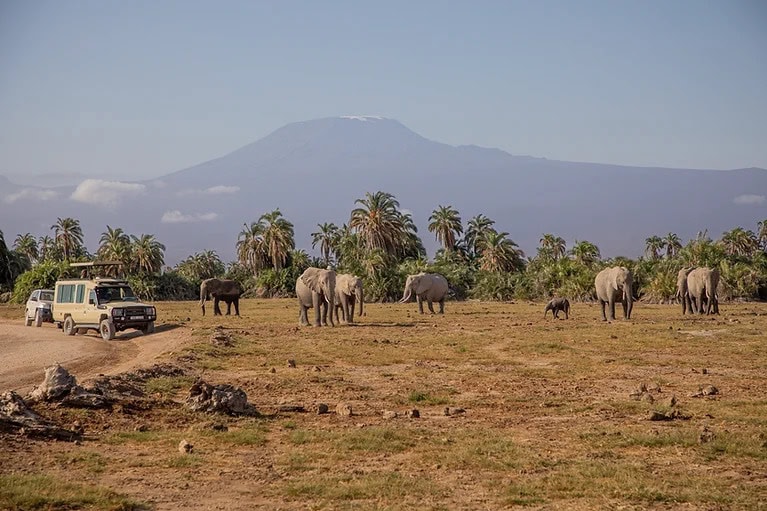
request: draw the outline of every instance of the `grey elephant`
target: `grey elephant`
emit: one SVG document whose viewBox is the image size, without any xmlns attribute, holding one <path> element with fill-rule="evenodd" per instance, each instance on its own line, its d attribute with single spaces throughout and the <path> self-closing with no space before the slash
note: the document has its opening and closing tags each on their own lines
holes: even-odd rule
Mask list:
<svg viewBox="0 0 767 511">
<path fill-rule="evenodd" d="M 234 304 L 235 314 L 239 317 L 239 300 L 241 293 L 241 288 L 237 281 L 226 279 L 211 278 L 203 281 L 200 287 L 200 304 L 203 317 L 205 314 L 205 302 L 210 296 L 213 300 L 214 304 L 214 315 L 222 315 L 219 305 L 219 301 L 224 301 L 227 305 L 227 315 L 231 315 L 231 305 Z"/>
<path fill-rule="evenodd" d="M 687 279 L 690 272 L 694 270 L 694 267 L 684 267 L 678 271 L 676 298 L 681 302 L 683 315 L 687 313 L 688 309 L 692 315 L 693 311 L 687 284 Z"/>
<path fill-rule="evenodd" d="M 399 303 L 406 303 L 415 293 L 417 301 L 420 315 L 424 313 L 423 308 L 423 301 L 426 299 L 430 313 L 434 314 L 433 302 L 439 302 L 439 313 L 444 315 L 444 303 L 448 290 L 448 282 L 442 275 L 434 273 L 422 273 L 408 276 L 405 286 L 403 297 Z"/>
<path fill-rule="evenodd" d="M 624 267 L 615 267 L 607 268 L 599 272 L 595 278 L 595 285 L 597 297 L 600 303 L 603 322 L 607 320 L 605 311 L 605 307 L 609 305 L 609 320 L 615 320 L 615 302 L 620 301 L 622 305 L 625 319 L 630 319 L 633 306 L 633 296 L 632 292 L 633 280 L 633 276 L 630 270 Z"/>
<path fill-rule="evenodd" d="M 693 313 L 703 314 L 705 305 L 705 314 L 719 314 L 717 290 L 720 275 L 718 269 L 703 267 L 692 270 L 687 277 L 687 287 L 691 304 L 691 309 Z"/>
<path fill-rule="evenodd" d="M 359 316 L 363 316 L 363 305 L 364 301 L 363 284 L 362 279 L 350 274 L 337 274 L 336 278 L 334 314 L 336 323 L 340 323 L 339 318 L 339 309 L 341 316 L 341 320 L 347 323 L 353 323 L 355 308 L 356 304 L 359 303 Z"/>
<path fill-rule="evenodd" d="M 333 322 L 333 314 L 335 299 L 336 273 L 332 270 L 311 267 L 307 269 L 296 281 L 296 293 L 299 304 L 299 324 L 304 327 L 309 325 L 307 313 L 309 308 L 315 308 L 314 326 L 335 326 Z"/>
<path fill-rule="evenodd" d="M 547 303 L 544 312 L 544 318 L 546 318 L 547 312 L 551 310 L 555 319 L 558 319 L 558 315 L 560 311 L 565 312 L 565 319 L 569 319 L 570 304 L 569 300 L 563 297 L 555 297 Z"/>
</svg>

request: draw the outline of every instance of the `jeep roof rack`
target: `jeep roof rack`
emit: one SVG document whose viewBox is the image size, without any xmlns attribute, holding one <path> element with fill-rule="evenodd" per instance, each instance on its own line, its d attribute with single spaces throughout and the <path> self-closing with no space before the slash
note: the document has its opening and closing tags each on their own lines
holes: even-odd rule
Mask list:
<svg viewBox="0 0 767 511">
<path fill-rule="evenodd" d="M 84 267 L 105 266 L 110 266 L 121 265 L 124 263 L 117 261 L 91 261 L 87 262 L 71 262 L 68 264 L 72 267 Z"/>
<path fill-rule="evenodd" d="M 91 275 L 93 271 L 97 271 L 96 268 L 101 267 L 109 267 L 122 266 L 123 263 L 116 261 L 89 261 L 87 262 L 73 262 L 69 263 L 69 267 L 78 267 L 82 268 L 80 275 L 81 279 L 94 279 L 105 278 L 103 277 Z"/>
</svg>

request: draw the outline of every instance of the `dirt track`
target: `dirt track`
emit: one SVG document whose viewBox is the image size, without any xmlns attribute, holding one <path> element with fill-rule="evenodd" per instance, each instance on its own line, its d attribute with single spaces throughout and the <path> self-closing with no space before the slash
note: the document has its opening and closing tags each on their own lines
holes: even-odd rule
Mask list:
<svg viewBox="0 0 767 511">
<path fill-rule="evenodd" d="M 0 392 L 7 390 L 26 392 L 42 380 L 44 367 L 58 362 L 74 373 L 80 381 L 99 374 L 113 374 L 149 364 L 162 355 L 176 349 L 188 338 L 183 327 L 177 328 L 166 325 L 158 326 L 156 333 L 146 336 L 134 330 L 119 333 L 113 341 L 105 342 L 94 330 L 84 335 L 66 336 L 52 324 L 44 324 L 41 328 L 25 327 L 22 321 L 0 320 Z"/>
</svg>

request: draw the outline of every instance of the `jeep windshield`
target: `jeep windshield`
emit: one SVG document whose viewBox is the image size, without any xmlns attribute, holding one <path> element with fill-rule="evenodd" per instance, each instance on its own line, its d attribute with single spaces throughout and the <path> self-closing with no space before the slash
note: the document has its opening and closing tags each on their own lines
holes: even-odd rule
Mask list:
<svg viewBox="0 0 767 511">
<path fill-rule="evenodd" d="M 44 301 L 53 301 L 54 295 L 52 291 L 41 291 L 40 295 L 39 300 Z"/>
<path fill-rule="evenodd" d="M 138 298 L 134 294 L 132 290 L 129 286 L 100 286 L 96 288 L 96 294 L 98 299 L 98 303 L 102 304 L 110 302 L 119 302 L 123 301 L 128 302 L 138 302 Z"/>
</svg>

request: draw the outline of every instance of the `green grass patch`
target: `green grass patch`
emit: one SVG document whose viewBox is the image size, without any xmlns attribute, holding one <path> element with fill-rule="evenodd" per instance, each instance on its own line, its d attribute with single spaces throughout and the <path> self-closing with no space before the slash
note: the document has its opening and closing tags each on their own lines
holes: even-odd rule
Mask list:
<svg viewBox="0 0 767 511">
<path fill-rule="evenodd" d="M 75 452 L 55 454 L 54 458 L 60 463 L 67 466 L 72 466 L 84 469 L 93 474 L 98 474 L 103 473 L 109 462 L 99 453 L 88 451 L 75 451 Z"/>
<path fill-rule="evenodd" d="M 203 459 L 199 455 L 193 454 L 178 454 L 167 459 L 164 465 L 167 468 L 190 468 L 199 466 L 203 463 Z"/>
<path fill-rule="evenodd" d="M 367 474 L 342 476 L 338 477 L 319 477 L 304 481 L 290 483 L 286 486 L 284 491 L 287 496 L 310 499 L 320 499 L 334 501 L 376 499 L 398 500 L 410 496 L 417 496 L 421 499 L 428 497 L 439 497 L 445 494 L 445 490 L 429 478 L 415 478 L 407 477 L 395 472 L 376 472 Z M 362 504 L 359 508 L 367 508 Z"/>
<path fill-rule="evenodd" d="M 147 393 L 154 394 L 158 393 L 167 398 L 175 395 L 183 388 L 190 388 L 194 382 L 195 377 L 191 376 L 175 376 L 173 377 L 164 377 L 152 378 L 146 381 L 145 389 Z"/>
<path fill-rule="evenodd" d="M 85 509 L 120 511 L 146 510 L 150 507 L 105 488 L 68 483 L 46 475 L 0 475 L 0 509 L 17 510 L 62 510 Z"/>
<path fill-rule="evenodd" d="M 449 404 L 450 400 L 443 396 L 436 396 L 424 391 L 411 391 L 408 396 L 408 402 L 417 404 L 430 405 L 440 405 Z"/>
</svg>

